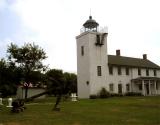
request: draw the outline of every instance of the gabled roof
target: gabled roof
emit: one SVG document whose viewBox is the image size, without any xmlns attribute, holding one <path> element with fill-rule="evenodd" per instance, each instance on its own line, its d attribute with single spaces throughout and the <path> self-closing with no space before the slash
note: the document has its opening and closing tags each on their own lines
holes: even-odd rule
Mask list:
<svg viewBox="0 0 160 125">
<path fill-rule="evenodd" d="M 125 66 L 134 67 L 145 68 L 160 69 L 160 66 L 159 66 L 156 64 L 147 59 L 134 58 L 130 57 L 118 56 L 112 55 L 108 55 L 108 64 L 111 65 L 113 65 Z"/>
</svg>

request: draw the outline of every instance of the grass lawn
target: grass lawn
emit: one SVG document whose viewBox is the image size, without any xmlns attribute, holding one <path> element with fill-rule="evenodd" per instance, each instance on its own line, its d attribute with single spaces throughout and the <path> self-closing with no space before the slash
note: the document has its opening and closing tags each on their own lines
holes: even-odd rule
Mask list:
<svg viewBox="0 0 160 125">
<path fill-rule="evenodd" d="M 32 103 L 30 103 L 26 104 L 27 109 L 23 112 L 19 113 L 11 113 L 9 108 L 5 107 L 6 106 L 1 106 L 0 111 L 0 125 L 160 125 L 160 96 L 154 96 L 152 97 L 116 97 L 105 99 L 88 99 L 80 100 L 77 102 L 66 101 L 61 103 L 61 111 L 59 112 L 52 111 L 52 110 L 54 103 L 54 99 L 50 98 L 45 99 L 41 100 L 36 100 Z"/>
</svg>

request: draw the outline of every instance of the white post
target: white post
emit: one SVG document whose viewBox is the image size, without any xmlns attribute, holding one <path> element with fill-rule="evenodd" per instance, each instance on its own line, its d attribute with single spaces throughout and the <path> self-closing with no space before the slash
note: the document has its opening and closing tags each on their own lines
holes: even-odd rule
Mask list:
<svg viewBox="0 0 160 125">
<path fill-rule="evenodd" d="M 151 95 L 151 87 L 150 89 L 151 86 L 150 79 L 148 85 L 149 83 L 149 95 Z"/>
<path fill-rule="evenodd" d="M 2 98 L 0 98 L 0 105 L 3 105 L 2 100 Z"/>
<path fill-rule="evenodd" d="M 132 92 L 132 81 L 129 85 L 129 92 Z"/>
<path fill-rule="evenodd" d="M 135 82 L 131 81 L 131 92 L 134 92 L 134 83 Z"/>
<path fill-rule="evenodd" d="M 145 96 L 144 84 L 144 80 L 142 80 L 142 94 Z"/>
<path fill-rule="evenodd" d="M 155 80 L 154 83 L 155 95 L 157 94 L 157 85 Z"/>
<path fill-rule="evenodd" d="M 8 98 L 8 106 L 6 107 L 12 107 L 12 98 Z"/>
<path fill-rule="evenodd" d="M 71 93 L 71 101 L 77 101 L 77 98 L 76 93 Z"/>
</svg>

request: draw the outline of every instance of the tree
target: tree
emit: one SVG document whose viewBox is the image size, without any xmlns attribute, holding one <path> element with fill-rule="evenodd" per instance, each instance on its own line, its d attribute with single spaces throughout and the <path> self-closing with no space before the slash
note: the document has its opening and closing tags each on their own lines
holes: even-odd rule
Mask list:
<svg viewBox="0 0 160 125">
<path fill-rule="evenodd" d="M 45 81 L 45 76 L 42 72 L 38 71 L 31 71 L 30 75 L 29 76 L 30 82 L 37 87 L 40 87 L 44 85 Z"/>
<path fill-rule="evenodd" d="M 19 47 L 15 44 L 11 43 L 8 47 L 7 51 L 8 55 L 9 53 L 8 58 L 10 62 L 11 63 L 17 67 L 19 67 L 23 72 L 23 82 L 25 82 L 26 83 L 24 87 L 25 87 L 25 98 L 27 98 L 28 88 L 30 81 L 31 83 L 30 74 L 34 71 L 43 71 L 47 68 L 42 63 L 43 60 L 47 58 L 46 54 L 43 49 L 33 43 L 31 44 L 29 43 L 25 44 L 21 47 Z"/>
<path fill-rule="evenodd" d="M 62 70 L 52 69 L 50 70 L 46 73 L 46 75 L 48 79 L 48 91 L 49 91 L 57 97 L 56 102 L 54 106 L 53 110 L 59 111 L 60 109 L 60 107 L 58 107 L 60 103 L 63 93 L 64 89 L 65 85 L 64 87 L 65 80 L 63 75 L 63 71 Z"/>
<path fill-rule="evenodd" d="M 17 85 L 20 81 L 20 78 L 19 78 L 21 75 L 21 70 L 8 63 L 3 59 L 1 59 L 0 62 L 0 93 L 1 93 L 3 97 L 9 96 L 15 94 L 16 94 L 17 86 Z"/>
<path fill-rule="evenodd" d="M 64 72 L 66 73 L 64 73 L 65 81 L 65 91 L 66 95 L 68 93 L 76 93 L 77 91 L 77 75 L 73 73 Z"/>
<path fill-rule="evenodd" d="M 63 71 L 61 70 L 56 69 L 52 69 L 46 72 L 46 74 L 47 80 L 48 78 L 47 84 L 48 90 L 51 90 L 51 94 L 58 95 L 56 94 L 62 93 L 63 94 L 64 87 L 65 79 L 63 75 Z"/>
<path fill-rule="evenodd" d="M 58 107 L 60 103 L 62 96 L 62 95 L 66 95 L 71 93 L 72 92 L 76 92 L 77 90 L 77 76 L 75 74 L 71 73 L 63 73 L 63 71 L 61 70 L 56 69 L 52 69 L 46 72 L 46 76 L 48 79 L 47 85 L 48 87 L 48 91 L 52 92 L 49 94 L 53 94 L 57 97 L 55 107 L 54 105 L 54 110 L 60 110 L 60 108 Z"/>
<path fill-rule="evenodd" d="M 53 90 L 52 93 L 53 94 L 57 95 L 56 94 L 56 92 L 55 94 L 57 87 L 59 88 L 60 86 L 61 88 L 62 91 L 63 89 L 62 94 L 65 95 L 72 92 L 73 94 L 73 92 L 77 92 L 77 78 L 76 74 L 72 73 L 68 73 L 68 72 L 63 73 L 63 71 L 61 70 L 56 69 L 52 69 L 46 72 L 46 77 L 49 79 L 47 83 L 48 87 L 48 88 Z"/>
</svg>

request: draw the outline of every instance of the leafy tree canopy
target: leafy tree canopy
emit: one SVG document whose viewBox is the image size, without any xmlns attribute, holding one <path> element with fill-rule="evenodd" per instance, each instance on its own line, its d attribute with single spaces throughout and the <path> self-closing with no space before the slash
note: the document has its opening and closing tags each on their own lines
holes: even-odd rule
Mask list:
<svg viewBox="0 0 160 125">
<path fill-rule="evenodd" d="M 43 70 L 47 67 L 43 66 L 42 61 L 43 60 L 47 58 L 46 54 L 43 49 L 33 43 L 33 44 L 28 43 L 23 45 L 22 47 L 19 47 L 15 44 L 12 43 L 8 46 L 7 53 L 9 53 L 8 57 L 9 61 L 13 63 L 17 66 L 22 68 L 26 71 L 31 70 L 29 71 L 39 70 Z"/>
<path fill-rule="evenodd" d="M 25 98 L 27 98 L 28 88 L 30 82 L 33 81 L 33 78 L 31 78 L 31 75 L 35 74 L 39 74 L 34 72 L 35 71 L 45 71 L 46 67 L 46 66 L 43 65 L 42 61 L 47 58 L 46 54 L 42 48 L 37 45 L 36 46 L 33 42 L 32 44 L 30 43 L 24 44 L 23 46 L 19 47 L 18 45 L 11 43 L 8 47 L 7 51 L 8 55 L 8 59 L 12 65 L 13 65 L 22 69 L 23 73 L 23 81 L 27 83 L 27 85 L 25 87 Z"/>
<path fill-rule="evenodd" d="M 77 90 L 77 78 L 76 74 L 65 72 L 64 74 L 62 70 L 54 69 L 52 69 L 46 72 L 46 76 L 48 79 L 47 86 L 48 84 L 48 89 L 52 89 L 54 91 L 51 93 L 56 94 L 57 90 L 59 90 L 59 88 L 62 92 L 62 94 L 67 94 L 72 92 L 76 92 Z"/>
<path fill-rule="evenodd" d="M 5 96 L 16 94 L 17 85 L 20 81 L 21 74 L 21 70 L 18 68 L 14 67 L 8 63 L 3 59 L 1 59 L 0 62 L 0 93 L 1 93 L 3 97 L 7 97 Z"/>
</svg>

